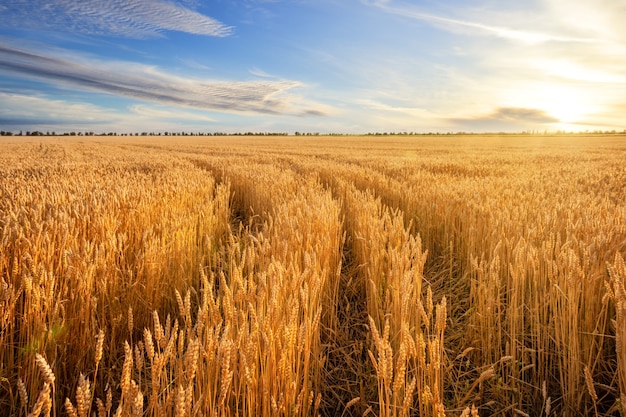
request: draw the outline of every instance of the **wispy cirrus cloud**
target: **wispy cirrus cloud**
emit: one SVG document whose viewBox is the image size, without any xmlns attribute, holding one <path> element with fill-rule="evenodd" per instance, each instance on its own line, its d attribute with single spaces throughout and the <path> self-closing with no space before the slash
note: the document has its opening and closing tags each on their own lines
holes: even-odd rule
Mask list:
<svg viewBox="0 0 626 417">
<path fill-rule="evenodd" d="M 157 104 L 137 104 L 121 109 L 109 108 L 82 101 L 52 98 L 45 95 L 34 93 L 29 95 L 16 93 L 0 92 L 0 125 L 4 128 L 23 129 L 26 125 L 35 130 L 63 132 L 75 130 L 80 131 L 86 131 L 107 132 L 113 130 L 122 131 L 153 130 L 151 131 L 169 130 L 183 124 L 185 128 L 201 130 L 217 121 L 202 112 L 192 110 L 188 111 Z"/>
<path fill-rule="evenodd" d="M 39 127 L 57 127 L 65 125 L 70 126 L 87 126 L 95 124 L 116 123 L 125 116 L 110 110 L 88 103 L 46 98 L 33 94 L 28 95 L 12 93 L 0 92 L 0 124 L 4 126 L 18 125 L 27 125 Z"/>
<path fill-rule="evenodd" d="M 565 34 L 553 33 L 546 31 L 533 30 L 533 31 L 477 21 L 469 19 L 460 19 L 452 17 L 425 12 L 420 8 L 413 5 L 400 4 L 390 0 L 377 0 L 369 4 L 377 7 L 386 12 L 412 19 L 418 20 L 453 31 L 460 28 L 494 36 L 501 38 L 533 45 L 552 41 L 557 42 L 595 43 L 597 40 L 593 38 L 572 36 Z"/>
<path fill-rule="evenodd" d="M 139 104 L 130 106 L 130 111 L 137 116 L 142 116 L 149 119 L 172 120 L 197 121 L 198 122 L 215 122 L 216 120 L 203 114 L 198 114 L 186 111 L 174 110 L 170 108 L 165 108 Z"/>
<path fill-rule="evenodd" d="M 122 37 L 141 38 L 160 36 L 165 31 L 178 31 L 199 35 L 223 37 L 231 34 L 233 29 L 217 20 L 193 10 L 179 2 L 158 0 L 83 0 L 79 1 L 69 0 L 17 0 L 8 2 L 0 14 L 0 26 L 25 28 L 50 29 L 93 35 L 113 35 Z"/>
<path fill-rule="evenodd" d="M 156 67 L 130 62 L 96 60 L 63 51 L 54 54 L 0 45 L 0 71 L 10 72 L 22 77 L 31 77 L 67 87 L 100 92 L 149 101 L 226 112 L 246 112 L 282 115 L 317 115 L 325 113 L 314 104 L 304 102 L 301 98 L 287 94 L 288 90 L 301 86 L 300 82 L 285 80 L 222 81 L 203 79 L 190 79 L 162 71 Z"/>
<path fill-rule="evenodd" d="M 249 69 L 249 73 L 255 76 L 262 78 L 274 78 L 272 75 L 256 67 L 251 67 L 253 68 Z"/>
<path fill-rule="evenodd" d="M 586 0 L 573 2 L 566 0 L 541 0 L 547 10 L 553 18 L 553 22 L 582 32 L 587 33 L 602 39 L 608 43 L 621 44 L 623 48 L 626 39 L 626 28 L 623 23 L 626 15 L 626 5 L 623 1 L 607 0 Z"/>
<path fill-rule="evenodd" d="M 566 80 L 579 81 L 590 83 L 603 84 L 617 84 L 626 85 L 626 68 L 615 65 L 611 66 L 606 64 L 601 68 L 597 65 L 585 65 L 571 60 L 559 59 L 546 59 L 532 64 L 547 75 Z"/>
</svg>

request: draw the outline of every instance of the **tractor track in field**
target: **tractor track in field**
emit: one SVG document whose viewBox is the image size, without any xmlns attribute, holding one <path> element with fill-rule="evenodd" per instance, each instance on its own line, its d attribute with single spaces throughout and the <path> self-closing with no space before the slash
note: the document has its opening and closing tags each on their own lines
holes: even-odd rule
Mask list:
<svg viewBox="0 0 626 417">
<path fill-rule="evenodd" d="M 326 353 L 325 363 L 322 376 L 323 380 L 322 401 L 320 408 L 321 415 L 330 416 L 340 415 L 349 416 L 359 416 L 368 410 L 372 399 L 376 398 L 376 375 L 367 352 L 369 328 L 364 281 L 359 276 L 359 269 L 363 267 L 358 265 L 352 256 L 352 239 L 344 221 L 343 228 L 344 238 L 340 249 L 341 261 L 341 270 L 338 280 L 338 297 L 335 309 L 335 328 L 324 327 L 321 332 L 322 344 Z M 249 211 L 238 203 L 231 206 L 231 230 L 235 235 L 242 225 L 246 226 L 251 223 Z M 191 158 L 187 159 L 197 167 L 211 173 L 216 179 L 217 184 L 228 181 L 227 175 L 216 166 L 205 160 Z M 292 169 L 296 175 L 302 176 L 307 174 L 299 165 L 287 158 L 281 158 L 275 163 L 286 169 Z M 340 204 L 345 204 L 341 192 L 329 183 L 323 185 Z M 345 209 L 340 215 L 345 218 Z M 345 407 L 350 403 L 350 408 Z"/>
<path fill-rule="evenodd" d="M 324 409 L 324 415 L 332 416 L 337 415 L 348 415 L 361 416 L 368 408 L 368 398 L 375 398 L 376 392 L 370 392 L 369 387 L 375 386 L 376 376 L 367 353 L 369 327 L 366 300 L 366 291 L 364 283 L 358 276 L 360 267 L 352 257 L 351 238 L 345 237 L 342 249 L 342 265 L 339 284 L 338 301 L 336 308 L 337 329 L 327 329 L 323 342 L 327 349 L 327 359 L 325 379 L 326 392 L 323 393 L 325 400 Z M 354 403 L 347 409 L 347 403 Z"/>
<path fill-rule="evenodd" d="M 376 410 L 378 394 L 376 372 L 368 352 L 371 342 L 367 308 L 366 283 L 362 269 L 366 265 L 359 265 L 352 255 L 354 248 L 354 231 L 350 230 L 350 222 L 342 220 L 344 237 L 340 251 L 342 262 L 338 285 L 338 294 L 334 310 L 336 327 L 332 328 L 323 328 L 321 332 L 322 345 L 326 354 L 323 375 L 322 403 L 320 409 L 321 415 L 350 415 L 359 416 Z M 327 169 L 321 165 L 328 159 L 337 164 L 332 158 L 316 157 L 305 162 L 283 155 L 270 163 L 282 169 L 291 171 L 297 176 L 317 175 L 318 181 L 342 207 L 341 215 L 344 220 L 348 213 L 346 196 L 347 184 L 352 183 L 355 189 L 361 192 L 369 191 L 394 213 L 404 208 L 397 195 L 388 195 L 385 188 L 375 186 L 384 176 L 390 181 L 397 180 L 383 171 L 372 168 L 375 183 L 364 181 L 346 182 L 341 169 L 335 171 Z M 442 252 L 428 257 L 424 272 L 425 278 L 434 291 L 436 303 L 445 293 L 447 297 L 451 289 L 460 285 L 464 280 L 455 279 L 458 273 L 458 267 L 448 253 Z M 252 213 L 241 204 L 234 201 L 231 207 L 231 228 L 233 235 L 241 230 L 241 225 L 253 227 Z M 189 161 L 199 168 L 211 173 L 218 183 L 229 182 L 228 174 L 210 161 L 188 157 Z M 417 236 L 420 232 L 411 226 L 411 216 L 404 215 L 404 220 L 412 235 Z M 454 358 L 457 354 L 461 341 L 455 341 L 449 354 Z M 452 320 L 449 327 L 462 325 L 463 318 Z M 232 194 L 243 190 L 231 189 Z M 271 161 L 259 160 L 262 165 Z M 260 222 L 262 216 L 256 216 Z"/>
</svg>

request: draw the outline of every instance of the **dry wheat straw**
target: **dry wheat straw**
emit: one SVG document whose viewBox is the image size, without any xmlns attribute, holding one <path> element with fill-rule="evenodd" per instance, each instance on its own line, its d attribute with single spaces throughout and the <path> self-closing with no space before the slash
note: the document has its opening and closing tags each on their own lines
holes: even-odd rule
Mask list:
<svg viewBox="0 0 626 417">
<path fill-rule="evenodd" d="M 0 350 L 0 366 L 19 391 L 19 404 L 0 399 L 0 407 L 12 415 L 29 411 L 28 394 L 37 400 L 31 413 L 70 413 L 71 398 L 89 416 L 93 400 L 98 415 L 175 415 L 177 408 L 192 415 L 332 414 L 358 397 L 345 414 L 436 415 L 476 403 L 485 414 L 562 415 L 611 409 L 626 396 L 624 256 L 626 232 L 624 139 L 585 138 L 449 137 L 344 138 L 319 142 L 246 139 L 121 143 L 113 139 L 97 143 L 50 140 L 41 147 L 25 143 L 0 143 L 0 346 L 16 346 Z M 37 351 L 35 362 L 17 354 Z M 122 399 L 110 386 L 123 385 Z"/>
</svg>

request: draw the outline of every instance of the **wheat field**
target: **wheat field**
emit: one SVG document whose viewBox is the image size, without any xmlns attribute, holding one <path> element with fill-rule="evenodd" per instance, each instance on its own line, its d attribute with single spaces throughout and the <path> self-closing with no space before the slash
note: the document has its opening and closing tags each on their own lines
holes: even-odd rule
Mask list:
<svg viewBox="0 0 626 417">
<path fill-rule="evenodd" d="M 0 140 L 0 415 L 5 416 L 469 416 L 626 416 L 626 137 L 622 136 L 450 136 L 326 137 L 114 137 L 4 138 Z"/>
</svg>

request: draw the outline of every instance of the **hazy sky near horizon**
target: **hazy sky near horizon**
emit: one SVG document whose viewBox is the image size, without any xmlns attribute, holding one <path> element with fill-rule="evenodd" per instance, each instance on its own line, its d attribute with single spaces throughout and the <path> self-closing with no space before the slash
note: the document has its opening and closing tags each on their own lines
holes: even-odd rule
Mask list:
<svg viewBox="0 0 626 417">
<path fill-rule="evenodd" d="M 554 130 L 624 130 L 626 124 L 626 0 L 528 0 L 523 2 L 506 0 L 420 0 L 8 0 L 0 3 L 0 130 L 14 130 L 119 132 L 160 131 L 243 132 L 247 131 L 349 133 L 404 131 L 424 132 Z"/>
</svg>

